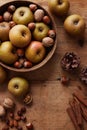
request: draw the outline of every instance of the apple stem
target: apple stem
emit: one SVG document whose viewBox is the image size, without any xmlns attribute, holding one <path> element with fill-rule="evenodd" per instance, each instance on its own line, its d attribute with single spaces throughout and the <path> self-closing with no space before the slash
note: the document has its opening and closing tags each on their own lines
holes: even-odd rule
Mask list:
<svg viewBox="0 0 87 130">
<path fill-rule="evenodd" d="M 17 84 L 13 87 L 17 89 L 18 89 L 18 85 Z"/>
<path fill-rule="evenodd" d="M 62 0 L 58 0 L 58 4 L 62 4 Z"/>
<path fill-rule="evenodd" d="M 74 23 L 76 26 L 78 24 L 78 20 L 75 20 Z"/>
</svg>

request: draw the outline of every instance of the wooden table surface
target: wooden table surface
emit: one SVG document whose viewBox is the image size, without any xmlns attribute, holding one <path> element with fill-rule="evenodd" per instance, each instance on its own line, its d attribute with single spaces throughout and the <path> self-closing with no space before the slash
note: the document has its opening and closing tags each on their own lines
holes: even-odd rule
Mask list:
<svg viewBox="0 0 87 130">
<path fill-rule="evenodd" d="M 74 127 L 65 109 L 69 106 L 68 102 L 70 101 L 68 100 L 72 98 L 72 93 L 77 90 L 78 90 L 78 86 L 80 86 L 85 90 L 87 91 L 84 85 L 83 86 L 79 80 L 77 75 L 70 75 L 62 70 L 60 66 L 60 61 L 65 52 L 74 52 L 78 54 L 79 57 L 80 55 L 81 61 L 81 66 L 83 66 L 87 65 L 87 17 L 87 0 L 69 0 L 71 5 L 70 9 L 69 14 L 79 14 L 84 18 L 86 22 L 86 26 L 85 41 L 83 48 L 79 45 L 77 40 L 68 36 L 63 27 L 63 23 L 61 19 L 57 17 L 52 15 L 52 16 L 55 20 L 57 31 L 57 37 L 58 41 L 57 44 L 57 48 L 53 56 L 49 62 L 45 65 L 39 69 L 33 72 L 25 73 L 16 73 L 8 71 L 8 80 L 12 77 L 16 76 L 20 76 L 24 77 L 28 79 L 30 83 L 31 92 L 33 97 L 33 104 L 32 106 L 27 108 L 28 121 L 33 122 L 35 129 L 36 130 L 74 130 Z M 8 81 L 0 88 L 0 103 L 2 103 L 4 97 L 10 96 L 14 99 L 17 105 L 17 109 L 19 109 L 22 104 L 9 93 L 7 89 L 7 85 Z M 68 87 L 64 87 L 57 79 L 59 77 L 63 75 L 66 75 L 70 77 L 72 78 Z M 48 0 L 30 0 L 39 4 L 47 10 L 49 11 L 48 8 Z M 10 1 L 12 0 L 0 0 L 0 5 Z M 87 123 L 84 122 L 84 129 L 87 130 Z M 0 130 L 1 130 L 1 123 L 0 125 Z M 25 126 L 23 130 L 27 130 L 25 128 Z"/>
</svg>

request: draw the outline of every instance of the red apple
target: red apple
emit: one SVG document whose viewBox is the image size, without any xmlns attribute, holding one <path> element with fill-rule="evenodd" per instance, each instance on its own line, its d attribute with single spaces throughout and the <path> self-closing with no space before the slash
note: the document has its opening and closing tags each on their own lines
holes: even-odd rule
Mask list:
<svg viewBox="0 0 87 130">
<path fill-rule="evenodd" d="M 33 63 L 38 63 L 42 61 L 46 53 L 46 51 L 44 47 L 41 42 L 37 41 L 32 41 L 28 47 L 27 48 L 25 54 L 26 58 Z"/>
</svg>

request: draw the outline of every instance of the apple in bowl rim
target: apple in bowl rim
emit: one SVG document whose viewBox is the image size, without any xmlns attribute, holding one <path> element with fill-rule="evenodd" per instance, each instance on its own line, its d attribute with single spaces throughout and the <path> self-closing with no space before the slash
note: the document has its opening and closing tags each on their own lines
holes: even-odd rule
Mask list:
<svg viewBox="0 0 87 130">
<path fill-rule="evenodd" d="M 47 63 L 51 58 L 55 51 L 57 44 L 57 35 L 54 40 L 55 43 L 54 44 L 51 49 L 47 54 L 45 57 L 40 63 L 36 64 L 30 68 L 21 68 L 19 69 L 12 66 L 10 66 L 6 64 L 5 64 L 1 61 L 0 60 L 0 65 L 9 70 L 17 72 L 27 72 L 32 71 L 38 69 Z M 8 2 L 0 6 L 0 14 L 3 14 L 3 11 L 4 13 L 9 5 L 14 5 L 18 8 L 19 7 L 24 6 L 28 7 L 28 5 L 33 4 L 38 5 L 36 6 L 43 10 L 46 14 L 47 15 L 48 15 L 51 21 L 52 29 L 56 30 L 54 31 L 57 32 L 55 24 L 55 22 L 52 17 L 48 11 L 38 4 L 34 2 L 28 1 L 10 1 L 12 2 Z"/>
</svg>

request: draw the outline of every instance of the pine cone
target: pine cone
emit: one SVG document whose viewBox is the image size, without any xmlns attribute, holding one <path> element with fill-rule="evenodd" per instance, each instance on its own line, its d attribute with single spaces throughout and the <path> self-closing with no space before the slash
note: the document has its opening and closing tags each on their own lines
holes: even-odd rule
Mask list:
<svg viewBox="0 0 87 130">
<path fill-rule="evenodd" d="M 61 65 L 64 70 L 73 72 L 79 68 L 80 63 L 80 59 L 81 58 L 77 57 L 77 55 L 72 52 L 69 52 L 65 53 L 65 54 L 62 59 L 61 61 Z"/>
<path fill-rule="evenodd" d="M 83 83 L 87 85 L 87 67 L 84 67 L 81 71 L 80 75 L 80 79 Z"/>
</svg>

